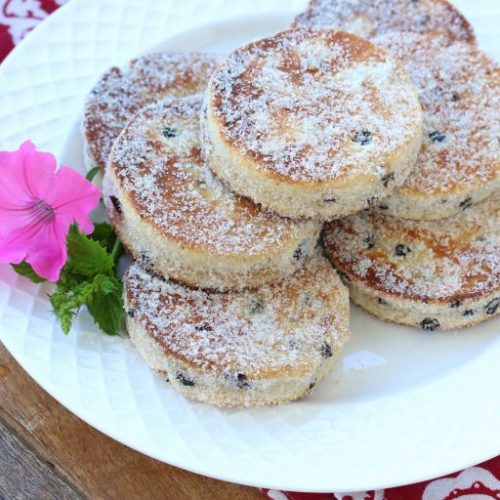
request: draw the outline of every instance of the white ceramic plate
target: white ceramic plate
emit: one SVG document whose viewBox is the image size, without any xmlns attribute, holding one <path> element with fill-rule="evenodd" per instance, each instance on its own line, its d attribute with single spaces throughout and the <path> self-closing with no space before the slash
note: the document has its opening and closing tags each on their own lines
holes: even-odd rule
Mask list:
<svg viewBox="0 0 500 500">
<path fill-rule="evenodd" d="M 61 403 L 90 424 L 123 443 L 153 457 L 199 473 L 240 483 L 301 491 L 351 491 L 393 486 L 435 477 L 482 461 L 500 452 L 500 345 L 498 320 L 459 332 L 430 333 L 380 322 L 353 307 L 352 322 L 353 337 L 346 350 L 341 381 L 337 385 L 335 375 L 322 384 L 311 398 L 287 406 L 241 411 L 224 411 L 185 400 L 146 367 L 128 340 L 100 335 L 87 314 L 82 313 L 69 336 L 64 336 L 54 320 L 46 297 L 47 287 L 33 285 L 4 266 L 0 268 L 0 338 L 26 371 Z M 63 162 L 83 171 L 79 126 L 84 96 L 107 66 L 123 64 L 137 54 L 159 48 L 227 50 L 249 40 L 285 28 L 293 14 L 304 8 L 304 0 L 128 0 L 72 0 L 26 38 L 0 67 L 0 149 L 15 149 L 25 138 L 32 138 L 39 148 L 54 152 Z M 459 5 L 475 26 L 480 45 L 499 58 L 500 3 L 487 0 L 462 1 Z"/>
</svg>

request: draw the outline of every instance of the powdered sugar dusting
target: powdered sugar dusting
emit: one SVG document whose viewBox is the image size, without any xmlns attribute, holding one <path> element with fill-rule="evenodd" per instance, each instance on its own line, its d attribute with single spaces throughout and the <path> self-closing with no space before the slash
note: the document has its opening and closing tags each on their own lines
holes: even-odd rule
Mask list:
<svg viewBox="0 0 500 500">
<path fill-rule="evenodd" d="M 323 31 L 290 30 L 234 51 L 212 77 L 210 87 L 214 112 L 224 135 L 245 154 L 257 160 L 260 167 L 297 181 L 303 180 L 312 181 L 369 174 L 376 175 L 376 171 L 399 147 L 403 146 L 418 134 L 420 129 L 420 108 L 416 94 L 405 73 L 389 55 L 366 41 L 348 34 Z M 361 143 L 359 138 L 364 132 L 369 139 Z"/>
<path fill-rule="evenodd" d="M 277 285 L 264 287 L 253 292 L 219 294 L 190 289 L 175 283 L 163 280 L 146 272 L 138 264 L 133 264 L 126 275 L 125 283 L 128 306 L 134 317 L 165 350 L 200 368 L 231 373 L 238 372 L 250 376 L 272 376 L 273 372 L 288 370 L 300 371 L 321 364 L 326 342 L 334 350 L 348 339 L 348 295 L 335 272 L 325 258 L 316 255 L 292 277 Z"/>
<path fill-rule="evenodd" d="M 219 60 L 218 56 L 212 54 L 164 52 L 146 55 L 131 61 L 128 71 L 124 72 L 115 67 L 110 69 L 93 88 L 87 99 L 85 106 L 83 128 L 91 159 L 104 168 L 113 143 L 134 113 L 147 104 L 161 99 L 167 96 L 179 96 L 193 94 L 204 89 Z"/>
<path fill-rule="evenodd" d="M 110 158 L 110 168 L 114 169 L 122 187 L 132 198 L 140 215 L 158 227 L 167 236 L 178 240 L 190 246 L 196 246 L 206 251 L 224 255 L 241 254 L 250 256 L 266 252 L 274 252 L 283 244 L 295 247 L 304 238 L 314 234 L 318 225 L 314 222 L 298 221 L 282 218 L 229 191 L 212 173 L 201 156 L 199 134 L 199 116 L 203 96 L 197 95 L 174 100 L 169 99 L 146 107 L 132 120 L 116 142 Z"/>
<path fill-rule="evenodd" d="M 438 36 L 425 36 L 407 33 L 394 33 L 379 37 L 373 40 L 386 48 L 403 62 L 417 88 L 423 111 L 423 144 L 414 169 L 398 194 L 410 193 L 414 194 L 453 193 L 459 190 L 469 190 L 497 181 L 500 162 L 500 67 L 475 47 L 459 42 L 448 44 L 446 39 Z"/>
<path fill-rule="evenodd" d="M 424 33 L 432 32 L 441 34 L 452 40 L 459 40 L 474 43 L 474 36 L 471 26 L 455 7 L 445 0 L 310 0 L 308 7 L 305 12 L 296 17 L 293 24 L 297 26 L 339 29 L 357 34 L 366 38 L 391 31 L 406 31 Z"/>
<path fill-rule="evenodd" d="M 500 198 L 491 196 L 488 200 L 456 216 L 436 221 L 415 221 L 396 218 L 368 211 L 328 224 L 325 232 L 326 250 L 337 268 L 356 280 L 373 289 L 410 298 L 443 301 L 473 297 L 492 292 L 500 287 Z"/>
</svg>

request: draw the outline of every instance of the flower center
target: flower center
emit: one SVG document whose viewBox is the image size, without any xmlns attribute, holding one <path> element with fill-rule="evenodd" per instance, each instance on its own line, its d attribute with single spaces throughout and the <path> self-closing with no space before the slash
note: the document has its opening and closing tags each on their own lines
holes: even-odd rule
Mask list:
<svg viewBox="0 0 500 500">
<path fill-rule="evenodd" d="M 43 220 L 50 219 L 54 218 L 55 214 L 54 210 L 48 203 L 43 200 L 38 200 L 32 205 L 31 209 L 32 213 L 35 217 Z"/>
</svg>

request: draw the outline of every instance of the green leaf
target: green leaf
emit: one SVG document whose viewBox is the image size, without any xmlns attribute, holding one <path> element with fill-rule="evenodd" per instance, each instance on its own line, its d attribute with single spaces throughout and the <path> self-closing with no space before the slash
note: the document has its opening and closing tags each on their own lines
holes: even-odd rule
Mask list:
<svg viewBox="0 0 500 500">
<path fill-rule="evenodd" d="M 73 289 L 85 279 L 85 278 L 80 275 L 76 274 L 71 271 L 70 266 L 66 264 L 61 273 L 59 281 L 57 283 L 57 290 L 63 291 L 69 291 Z"/>
<path fill-rule="evenodd" d="M 93 234 L 88 236 L 80 232 L 76 225 L 70 228 L 67 239 L 68 259 L 63 269 L 55 291 L 50 297 L 51 304 L 64 332 L 69 333 L 74 318 L 81 307 L 85 305 L 97 324 L 104 333 L 111 335 L 118 334 L 122 325 L 123 309 L 122 284 L 115 274 L 115 263 L 122 251 L 120 242 L 109 224 L 97 223 Z"/>
<path fill-rule="evenodd" d="M 119 333 L 122 325 L 124 311 L 123 306 L 122 286 L 120 282 L 117 278 L 104 275 L 97 275 L 94 280 L 97 290 L 91 297 L 87 304 L 88 309 L 98 326 L 108 335 L 115 335 Z"/>
<path fill-rule="evenodd" d="M 94 223 L 94 229 L 93 233 L 89 236 L 92 240 L 96 241 L 102 245 L 109 253 L 111 253 L 117 238 L 110 224 L 106 223 Z"/>
<path fill-rule="evenodd" d="M 98 242 L 88 237 L 84 234 L 80 232 L 76 226 L 72 226 L 69 231 L 67 240 L 68 250 L 68 260 L 67 264 L 72 272 L 88 277 L 92 277 L 99 273 L 103 273 L 114 270 L 114 263 L 113 258 L 109 255 L 104 247 Z"/>
<path fill-rule="evenodd" d="M 95 177 L 100 171 L 101 170 L 99 166 L 94 166 L 89 170 L 85 176 L 88 181 L 92 181 Z"/>
<path fill-rule="evenodd" d="M 41 277 L 35 272 L 30 264 L 25 261 L 18 264 L 13 264 L 11 265 L 15 272 L 22 276 L 23 276 L 29 279 L 34 283 L 41 283 L 47 281 Z"/>
<path fill-rule="evenodd" d="M 95 292 L 96 287 L 93 281 L 84 281 L 73 289 L 69 290 L 57 287 L 56 291 L 50 296 L 50 300 L 53 310 L 61 325 L 62 329 L 65 334 L 69 333 L 74 316 L 78 313 L 80 307 L 84 305 L 91 300 L 92 296 Z"/>
</svg>

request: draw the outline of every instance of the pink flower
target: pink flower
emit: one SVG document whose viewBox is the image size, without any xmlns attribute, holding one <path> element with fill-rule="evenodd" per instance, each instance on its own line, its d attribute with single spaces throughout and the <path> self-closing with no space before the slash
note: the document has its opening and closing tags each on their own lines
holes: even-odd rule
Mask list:
<svg viewBox="0 0 500 500">
<path fill-rule="evenodd" d="M 51 281 L 57 281 L 67 258 L 66 238 L 71 224 L 77 223 L 81 231 L 88 234 L 94 230 L 89 215 L 100 199 L 100 192 L 98 188 L 74 170 L 64 166 L 58 168 L 54 154 L 37 152 L 33 143 L 27 140 L 14 152 L 0 152 L 0 263 L 16 264 L 26 260 L 38 275 Z"/>
</svg>

